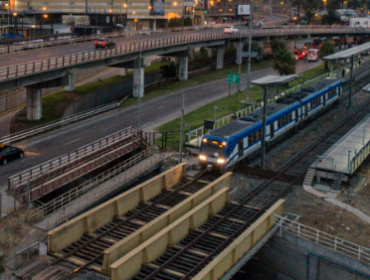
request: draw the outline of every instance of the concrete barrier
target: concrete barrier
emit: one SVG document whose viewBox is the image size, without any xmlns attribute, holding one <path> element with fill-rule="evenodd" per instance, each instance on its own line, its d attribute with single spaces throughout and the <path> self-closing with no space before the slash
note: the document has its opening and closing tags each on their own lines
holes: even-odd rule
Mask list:
<svg viewBox="0 0 370 280">
<path fill-rule="evenodd" d="M 59 251 L 80 239 L 84 233 L 91 233 L 112 221 L 115 216 L 120 216 L 137 207 L 143 201 L 147 201 L 159 194 L 162 190 L 171 188 L 182 180 L 186 175 L 185 164 L 180 164 L 172 168 L 143 183 L 128 191 L 69 221 L 58 227 L 48 232 L 48 253 L 55 253 Z"/>
<path fill-rule="evenodd" d="M 225 187 L 229 189 L 231 186 L 232 173 L 228 172 L 202 189 L 160 216 L 128 236 L 111 247 L 104 251 L 103 270 L 109 277 L 111 273 L 110 265 L 126 254 L 169 225 L 194 208 L 220 190 Z"/>
<path fill-rule="evenodd" d="M 274 226 L 277 219 L 276 215 L 282 216 L 284 212 L 284 200 L 280 199 L 255 222 L 245 231 L 231 244 L 214 259 L 201 271 L 191 280 L 214 280 L 219 279 L 235 265 L 268 231 Z"/>
<path fill-rule="evenodd" d="M 110 266 L 112 280 L 128 280 L 135 276 L 141 269 L 143 263 L 149 263 L 155 260 L 164 254 L 169 246 L 176 244 L 185 238 L 190 232 L 192 230 L 201 226 L 212 216 L 224 208 L 229 201 L 229 188 L 223 188 L 211 197 L 158 233 L 149 239 L 117 261 Z"/>
</svg>

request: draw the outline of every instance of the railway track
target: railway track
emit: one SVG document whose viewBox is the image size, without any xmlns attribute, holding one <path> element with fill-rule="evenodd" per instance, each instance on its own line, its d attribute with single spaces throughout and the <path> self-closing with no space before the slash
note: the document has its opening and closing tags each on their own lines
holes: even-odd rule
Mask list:
<svg viewBox="0 0 370 280">
<path fill-rule="evenodd" d="M 208 170 L 206 170 L 193 180 L 186 180 L 174 186 L 170 189 L 164 191 L 152 199 L 143 203 L 136 208 L 128 212 L 123 216 L 115 217 L 111 222 L 100 228 L 91 234 L 86 234 L 79 240 L 75 242 L 60 252 L 53 254 L 59 258 L 51 263 L 43 267 L 43 270 L 49 269 L 62 261 L 67 261 L 75 264 L 79 267 L 67 273 L 56 268 L 52 278 L 49 280 L 59 280 L 72 279 L 78 271 L 88 267 L 95 269 L 93 270 L 101 271 L 104 250 L 110 247 L 154 219 L 197 192 L 216 179 L 216 176 L 209 173 Z M 21 279 L 29 279 L 26 273 Z"/>
<path fill-rule="evenodd" d="M 299 180 L 305 175 L 307 169 L 316 158 L 316 155 L 321 153 L 334 143 L 348 131 L 354 124 L 360 120 L 370 112 L 370 99 L 358 106 L 347 117 L 334 127 L 322 137 L 313 143 L 305 150 L 294 158 L 271 179 L 265 183 L 257 187 L 244 197 L 239 200 L 239 203 L 230 203 L 215 216 L 208 220 L 204 225 L 190 233 L 184 240 L 168 249 L 162 257 L 153 262 L 146 264 L 141 270 L 133 279 L 136 280 L 147 280 L 154 279 L 158 280 L 177 279 L 190 279 L 194 276 L 228 246 L 257 219 L 275 202 L 280 198 Z M 279 179 L 282 176 L 286 177 L 286 174 L 293 175 L 289 183 L 281 183 Z"/>
</svg>

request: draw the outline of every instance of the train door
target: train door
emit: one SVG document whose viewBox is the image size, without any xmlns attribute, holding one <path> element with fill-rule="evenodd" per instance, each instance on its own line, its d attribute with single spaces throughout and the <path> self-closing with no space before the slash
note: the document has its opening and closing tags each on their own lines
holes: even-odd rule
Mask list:
<svg viewBox="0 0 370 280">
<path fill-rule="evenodd" d="M 323 98 L 323 107 L 327 106 L 326 105 L 326 100 L 327 98 L 326 97 L 327 93 L 324 93 Z"/>
<path fill-rule="evenodd" d="M 308 104 L 306 104 L 304 108 L 305 110 L 305 117 L 309 116 L 308 115 Z"/>
<path fill-rule="evenodd" d="M 270 138 L 271 140 L 274 136 L 274 123 L 273 121 L 270 125 Z"/>
<path fill-rule="evenodd" d="M 240 139 L 238 142 L 238 154 L 239 158 L 242 158 L 243 156 L 244 150 L 243 139 Z"/>
</svg>

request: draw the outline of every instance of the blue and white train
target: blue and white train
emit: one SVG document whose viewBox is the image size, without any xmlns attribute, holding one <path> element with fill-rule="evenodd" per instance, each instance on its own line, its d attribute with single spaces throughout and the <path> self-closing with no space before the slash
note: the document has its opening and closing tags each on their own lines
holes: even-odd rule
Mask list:
<svg viewBox="0 0 370 280">
<path fill-rule="evenodd" d="M 269 146 L 286 136 L 288 132 L 292 132 L 303 126 L 306 121 L 315 117 L 331 107 L 337 102 L 342 93 L 342 80 L 326 79 L 301 90 L 300 92 L 293 93 L 277 99 L 275 103 L 268 104 L 267 109 L 266 136 L 266 145 Z M 202 168 L 211 165 L 222 171 L 230 170 L 238 161 L 249 158 L 257 153 L 261 147 L 262 125 L 262 108 L 258 108 L 250 114 L 237 119 L 204 135 L 201 145 L 199 158 Z"/>
</svg>

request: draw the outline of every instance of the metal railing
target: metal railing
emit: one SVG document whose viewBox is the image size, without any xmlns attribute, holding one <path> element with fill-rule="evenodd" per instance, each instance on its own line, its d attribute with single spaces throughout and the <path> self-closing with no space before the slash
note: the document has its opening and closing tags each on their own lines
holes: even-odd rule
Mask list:
<svg viewBox="0 0 370 280">
<path fill-rule="evenodd" d="M 180 35 L 158 39 L 153 38 L 143 39 L 139 42 L 131 43 L 119 46 L 115 49 L 111 49 L 95 51 L 90 51 L 67 55 L 60 57 L 56 57 L 43 60 L 24 63 L 0 68 L 0 80 L 6 80 L 23 76 L 42 72 L 54 69 L 64 68 L 73 65 L 85 63 L 89 61 L 101 60 L 110 57 L 118 56 L 141 51 L 192 43 L 196 43 L 213 40 L 248 37 L 249 31 L 242 31 L 237 34 L 226 34 L 222 32 L 218 32 L 191 34 Z M 252 31 L 254 37 L 294 35 L 317 34 L 346 34 L 350 33 L 367 34 L 369 29 L 345 28 L 295 28 L 293 29 L 265 29 Z"/>
<path fill-rule="evenodd" d="M 330 77 L 330 72 L 323 74 L 313 78 L 295 86 L 281 92 L 273 98 L 268 98 L 268 103 L 274 102 L 277 99 L 287 94 L 299 91 L 303 88 L 313 84 L 319 81 Z M 187 141 L 186 146 L 195 146 L 199 147 L 201 143 L 201 139 L 204 135 L 204 126 L 195 129 L 190 131 L 185 134 L 187 137 Z M 256 109 L 263 106 L 263 102 L 257 102 L 245 108 L 235 112 L 236 116 L 241 117 L 247 115 L 251 113 Z M 232 115 L 234 114 L 230 114 L 226 116 L 216 120 L 214 125 L 214 129 L 218 128 L 228 123 L 232 120 Z"/>
<path fill-rule="evenodd" d="M 0 138 L 0 144 L 12 144 L 19 141 L 54 129 L 60 127 L 68 125 L 94 116 L 102 113 L 119 107 L 120 103 L 118 102 L 114 102 L 110 104 L 97 107 L 91 110 L 89 110 L 67 117 L 61 119 L 56 121 L 51 122 L 25 130 L 9 135 Z"/>
<path fill-rule="evenodd" d="M 110 184 L 104 184 L 100 185 L 96 188 L 89 191 L 84 194 L 83 199 L 79 199 L 79 203 L 73 203 L 66 205 L 62 206 L 56 213 L 48 216 L 45 221 L 47 229 L 53 228 L 67 221 L 73 217 L 78 213 L 110 194 L 112 192 L 128 183 L 132 182 L 134 180 L 143 173 L 147 172 L 160 163 L 165 161 L 165 159 L 170 155 L 166 153 L 154 153 L 153 155 L 148 157 L 147 160 L 140 162 L 133 167 L 128 169 L 120 176 L 118 180 L 114 181 Z"/>
<path fill-rule="evenodd" d="M 327 233 L 308 226 L 302 224 L 284 217 L 279 216 L 276 224 L 279 226 L 279 235 L 282 236 L 284 232 L 289 232 L 294 234 L 307 240 L 312 241 L 320 245 L 332 250 L 363 262 L 370 263 L 370 249 L 340 238 Z"/>
<path fill-rule="evenodd" d="M 42 244 L 43 243 L 44 243 L 47 237 L 47 235 L 45 235 L 41 240 L 34 243 L 22 250 L 17 252 L 11 257 L 5 260 L 4 263 L 5 266 L 13 270 L 17 269 L 23 265 L 29 263 L 33 256 L 38 255 L 40 255 L 40 248 Z M 47 252 L 46 246 L 45 244 L 45 256 Z"/>
<path fill-rule="evenodd" d="M 124 171 L 140 162 L 154 153 L 154 150 L 151 148 L 145 150 L 123 162 L 118 165 L 113 167 L 91 179 L 86 181 L 82 184 L 55 198 L 46 203 L 37 200 L 33 203 L 36 207 L 28 216 L 28 221 L 33 221 L 38 220 L 48 214 L 64 206 L 92 189 L 97 187 L 103 183 L 111 179 Z"/>
<path fill-rule="evenodd" d="M 74 151 L 40 164 L 30 168 L 22 171 L 8 178 L 8 190 L 16 190 L 25 185 L 29 182 L 39 177 L 76 162 L 78 160 L 80 161 L 89 156 L 96 155 L 97 151 L 104 149 L 114 144 L 119 143 L 126 140 L 133 136 L 137 132 L 131 127 L 122 130 L 98 140 L 79 148 Z"/>
</svg>

